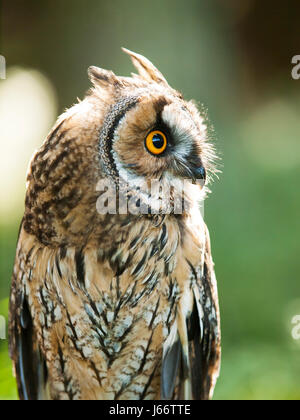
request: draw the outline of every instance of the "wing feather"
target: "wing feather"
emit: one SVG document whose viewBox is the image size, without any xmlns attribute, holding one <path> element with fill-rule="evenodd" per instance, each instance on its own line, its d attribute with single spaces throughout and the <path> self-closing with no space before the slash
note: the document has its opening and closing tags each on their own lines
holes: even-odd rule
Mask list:
<svg viewBox="0 0 300 420">
<path fill-rule="evenodd" d="M 174 396 L 178 399 L 211 400 L 220 367 L 220 323 L 217 288 L 211 254 L 209 234 L 206 228 L 206 236 L 204 262 L 195 267 L 188 261 L 192 278 L 191 289 L 192 309 L 184 320 L 181 313 L 177 315 L 176 330 L 168 339 L 164 347 L 164 355 L 162 367 L 162 398 L 171 400 L 177 382 L 178 386 Z"/>
<path fill-rule="evenodd" d="M 196 277 L 193 287 L 194 298 L 193 309 L 189 322 L 189 356 L 191 372 L 191 382 L 193 399 L 207 400 L 211 399 L 219 372 L 220 366 L 220 356 L 221 352 L 220 341 L 220 324 L 218 296 L 213 263 L 211 255 L 210 242 L 208 230 L 206 228 L 206 240 L 204 260 L 204 265 L 202 270 L 194 270 Z M 201 277 L 198 273 L 202 273 Z"/>
<path fill-rule="evenodd" d="M 181 343 L 178 334 L 176 334 L 175 339 L 168 345 L 166 347 L 165 353 L 163 358 L 162 371 L 162 379 L 161 377 L 162 385 L 161 396 L 163 400 L 171 400 L 173 396 L 179 371 L 181 361 L 182 351 Z"/>
<path fill-rule="evenodd" d="M 22 400 L 33 400 L 44 399 L 44 392 L 46 384 L 47 374 L 47 369 L 38 347 L 33 324 L 28 303 L 23 288 L 18 279 L 22 279 L 23 275 L 19 276 L 20 272 L 20 264 L 17 256 L 12 283 L 10 301 L 10 353 L 13 363 L 17 382 L 19 397 Z"/>
</svg>

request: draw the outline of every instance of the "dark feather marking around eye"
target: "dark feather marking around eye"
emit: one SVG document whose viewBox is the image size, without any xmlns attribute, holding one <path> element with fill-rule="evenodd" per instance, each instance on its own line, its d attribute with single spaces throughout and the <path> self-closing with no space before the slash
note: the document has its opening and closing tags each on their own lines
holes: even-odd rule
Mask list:
<svg viewBox="0 0 300 420">
<path fill-rule="evenodd" d="M 113 106 L 112 106 L 107 115 L 101 130 L 99 138 L 100 138 L 99 144 L 101 160 L 104 167 L 105 172 L 114 179 L 118 179 L 118 173 L 117 169 L 112 152 L 112 148 L 114 133 L 120 121 L 126 113 L 138 103 L 139 99 L 136 97 L 123 98 Z"/>
<path fill-rule="evenodd" d="M 160 115 L 164 108 L 166 106 L 171 103 L 168 99 L 164 97 L 161 97 L 154 101 L 154 107 L 156 111 L 156 113 Z"/>
<path fill-rule="evenodd" d="M 163 156 L 167 155 L 174 146 L 174 141 L 170 128 L 165 123 L 162 119 L 160 111 L 158 114 L 157 112 L 157 117 L 155 122 L 153 126 L 149 128 L 149 131 L 156 131 L 156 130 L 160 131 L 164 133 L 167 139 L 167 147 L 163 154 L 161 155 Z M 155 176 L 161 176 L 159 170 Z"/>
</svg>

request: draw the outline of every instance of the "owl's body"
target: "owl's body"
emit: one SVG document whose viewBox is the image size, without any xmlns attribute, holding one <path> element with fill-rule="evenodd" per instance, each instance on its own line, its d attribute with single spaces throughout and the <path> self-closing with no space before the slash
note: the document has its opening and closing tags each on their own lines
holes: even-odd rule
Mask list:
<svg viewBox="0 0 300 420">
<path fill-rule="evenodd" d="M 103 70 L 91 67 L 90 74 L 94 87 L 90 94 L 61 117 L 43 145 L 33 158 L 28 176 L 25 213 L 21 226 L 12 284 L 10 326 L 11 353 L 15 367 L 20 397 L 24 399 L 191 399 L 206 399 L 211 397 L 219 370 L 220 350 L 220 329 L 217 291 L 210 248 L 209 235 L 197 204 L 205 193 L 205 188 L 194 181 L 211 170 L 212 148 L 207 142 L 205 125 L 195 106 L 183 100 L 182 96 L 172 89 L 154 66 L 143 57 L 130 53 L 140 73 L 132 78 L 122 78 Z M 117 210 L 120 204 L 120 185 L 127 184 L 126 200 L 134 198 L 137 207 L 147 203 L 147 214 L 127 211 L 99 212 L 99 197 L 103 192 L 100 184 L 108 179 L 116 188 Z M 171 200 L 149 192 L 148 183 L 157 178 L 163 187 L 169 187 Z M 180 213 L 174 211 L 174 205 L 180 195 L 179 180 L 190 179 L 183 193 L 187 204 Z"/>
</svg>

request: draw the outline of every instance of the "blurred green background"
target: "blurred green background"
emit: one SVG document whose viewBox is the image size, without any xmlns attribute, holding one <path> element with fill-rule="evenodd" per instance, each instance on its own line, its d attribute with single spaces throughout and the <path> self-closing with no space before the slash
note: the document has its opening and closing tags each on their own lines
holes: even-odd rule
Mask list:
<svg viewBox="0 0 300 420">
<path fill-rule="evenodd" d="M 90 86 L 85 70 L 90 64 L 112 69 L 118 74 L 127 75 L 133 70 L 130 60 L 119 48 L 124 46 L 146 56 L 158 66 L 171 85 L 181 90 L 188 99 L 193 98 L 207 107 L 214 129 L 214 137 L 222 162 L 222 175 L 212 186 L 212 193 L 206 203 L 205 215 L 211 234 L 219 288 L 222 317 L 223 355 L 221 375 L 215 393 L 215 399 L 300 399 L 300 342 L 292 339 L 292 317 L 300 313 L 299 209 L 300 141 L 300 81 L 292 80 L 292 56 L 300 54 L 299 1 L 255 0 L 166 0 L 162 1 L 120 0 L 60 0 L 26 1 L 9 0 L 1 2 L 1 35 L 0 54 L 7 58 L 7 80 L 0 80 L 0 185 L 1 189 L 0 220 L 0 315 L 7 317 L 8 298 L 18 227 L 23 211 L 25 173 L 31 154 L 41 143 L 59 113 L 76 101 Z M 0 340 L 0 399 L 16 399 L 17 395 L 7 349 L 7 340 Z"/>
</svg>

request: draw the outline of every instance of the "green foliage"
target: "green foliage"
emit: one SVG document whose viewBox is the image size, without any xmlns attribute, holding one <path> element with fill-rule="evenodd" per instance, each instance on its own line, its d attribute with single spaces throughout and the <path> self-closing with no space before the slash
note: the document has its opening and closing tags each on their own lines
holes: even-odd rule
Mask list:
<svg viewBox="0 0 300 420">
<path fill-rule="evenodd" d="M 15 379 L 13 378 L 12 369 L 12 364 L 9 358 L 8 353 L 8 340 L 0 340 L 0 400 L 6 400 L 17 399 L 17 395 Z M 0 301 L 0 313 L 7 321 L 8 303 L 8 299 L 4 299 Z"/>
</svg>

